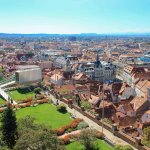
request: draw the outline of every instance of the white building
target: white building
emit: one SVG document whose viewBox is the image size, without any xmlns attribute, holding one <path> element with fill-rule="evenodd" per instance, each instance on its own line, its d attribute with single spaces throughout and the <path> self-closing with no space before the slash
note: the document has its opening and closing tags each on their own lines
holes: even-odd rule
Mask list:
<svg viewBox="0 0 150 150">
<path fill-rule="evenodd" d="M 25 83 L 38 82 L 42 81 L 42 72 L 40 67 L 35 65 L 29 65 L 27 66 L 20 66 L 16 67 L 19 69 L 15 72 L 16 79 L 16 83 L 17 82 L 21 84 Z"/>
</svg>

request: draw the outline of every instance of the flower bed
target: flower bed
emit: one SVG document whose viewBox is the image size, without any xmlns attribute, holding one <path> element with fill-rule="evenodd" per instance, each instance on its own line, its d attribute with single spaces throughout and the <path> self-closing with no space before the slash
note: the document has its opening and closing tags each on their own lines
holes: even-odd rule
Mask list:
<svg viewBox="0 0 150 150">
<path fill-rule="evenodd" d="M 74 120 L 68 125 L 67 125 L 55 130 L 56 134 L 59 136 L 64 134 L 67 130 L 71 129 L 75 129 L 78 125 L 79 123 L 83 121 L 83 119 L 78 118 Z"/>
</svg>

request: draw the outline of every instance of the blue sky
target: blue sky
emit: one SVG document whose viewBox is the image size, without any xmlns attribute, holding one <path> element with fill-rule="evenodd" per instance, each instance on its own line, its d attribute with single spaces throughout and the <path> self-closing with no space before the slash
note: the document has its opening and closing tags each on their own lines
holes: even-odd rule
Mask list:
<svg viewBox="0 0 150 150">
<path fill-rule="evenodd" d="M 110 33 L 139 32 L 137 33 L 146 32 L 150 32 L 150 0 L 0 0 L 0 32 L 15 33 Z"/>
</svg>

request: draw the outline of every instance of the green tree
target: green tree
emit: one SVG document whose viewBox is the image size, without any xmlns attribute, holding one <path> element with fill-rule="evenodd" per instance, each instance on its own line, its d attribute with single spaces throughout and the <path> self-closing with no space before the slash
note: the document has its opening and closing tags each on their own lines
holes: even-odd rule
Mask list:
<svg viewBox="0 0 150 150">
<path fill-rule="evenodd" d="M 90 102 L 86 101 L 81 101 L 81 106 L 82 106 L 87 110 L 91 110 L 92 106 Z"/>
<path fill-rule="evenodd" d="M 39 93 L 43 90 L 39 87 L 38 87 L 34 89 L 34 92 L 38 94 L 41 94 Z"/>
<path fill-rule="evenodd" d="M 15 149 L 18 150 L 26 149 L 35 150 L 63 150 L 64 148 L 61 144 L 56 135 L 52 130 L 48 130 L 44 125 L 39 125 L 34 123 L 34 118 L 28 116 L 22 119 L 18 120 L 19 138 L 16 143 Z"/>
<path fill-rule="evenodd" d="M 142 144 L 147 146 L 150 147 L 150 127 L 148 127 L 144 129 L 144 132 L 142 140 L 141 139 Z"/>
<path fill-rule="evenodd" d="M 78 94 L 76 94 L 76 98 L 75 99 L 78 106 L 81 106 L 81 100 Z"/>
<path fill-rule="evenodd" d="M 0 134 L 0 150 L 8 150 L 8 148 L 6 144 L 2 139 L 2 138 Z"/>
<path fill-rule="evenodd" d="M 62 113 L 66 113 L 67 111 L 66 106 L 63 104 L 61 104 L 57 106 L 57 111 L 58 111 Z"/>
<path fill-rule="evenodd" d="M 80 135 L 76 137 L 77 142 L 78 140 L 83 146 L 84 144 L 85 150 L 97 150 L 98 149 L 94 142 L 94 140 L 95 142 L 97 138 L 96 135 L 97 135 L 96 130 L 92 129 L 86 129 L 82 130 L 82 131 Z"/>
<path fill-rule="evenodd" d="M 2 115 L 2 121 L 1 119 L 2 124 L 1 129 L 2 127 L 2 139 L 10 149 L 14 149 L 13 148 L 15 145 L 17 137 L 17 126 L 15 113 L 9 105 L 7 109 L 6 108 Z"/>
</svg>

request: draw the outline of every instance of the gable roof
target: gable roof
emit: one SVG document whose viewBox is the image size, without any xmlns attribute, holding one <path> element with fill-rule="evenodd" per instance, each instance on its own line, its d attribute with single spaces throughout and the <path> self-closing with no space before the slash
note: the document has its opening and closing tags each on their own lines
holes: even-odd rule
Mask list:
<svg viewBox="0 0 150 150">
<path fill-rule="evenodd" d="M 140 90 L 145 93 L 147 92 L 147 88 L 150 87 L 150 81 L 146 80 L 140 80 L 136 85 L 136 87 Z"/>
<path fill-rule="evenodd" d="M 62 76 L 58 74 L 55 74 L 51 76 L 51 79 L 57 81 L 64 78 L 62 77 L 64 76 Z"/>
<path fill-rule="evenodd" d="M 146 98 L 144 98 L 136 96 L 130 103 L 132 106 L 134 110 L 135 111 L 137 111 L 147 102 Z"/>
</svg>

